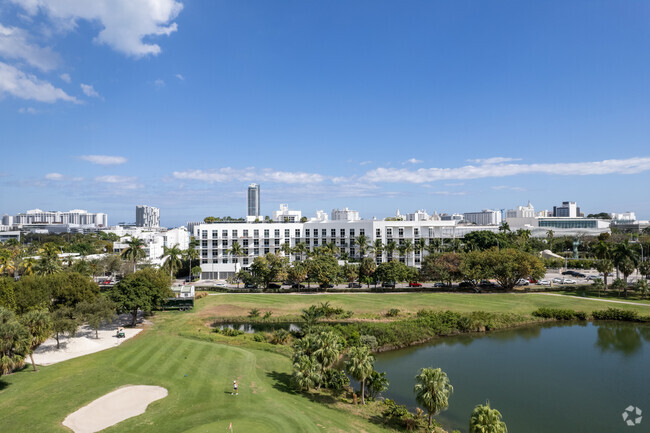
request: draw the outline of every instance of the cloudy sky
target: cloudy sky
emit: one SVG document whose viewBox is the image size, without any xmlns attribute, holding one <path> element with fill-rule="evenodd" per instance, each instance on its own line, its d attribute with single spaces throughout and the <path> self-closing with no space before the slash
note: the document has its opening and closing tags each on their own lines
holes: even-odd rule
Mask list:
<svg viewBox="0 0 650 433">
<path fill-rule="evenodd" d="M 261 183 L 262 214 L 271 214 L 282 202 L 311 216 L 315 210 L 348 206 L 367 218 L 421 209 L 448 213 L 514 207 L 531 201 L 539 210 L 565 200 L 577 201 L 584 212 L 636 211 L 638 216 L 650 219 L 650 3 L 646 1 L 446 1 L 240 0 L 227 2 L 202 0 L 0 0 L 0 213 L 13 214 L 35 208 L 50 210 L 84 209 L 109 213 L 109 223 L 134 220 L 137 203 L 161 207 L 162 224 L 172 226 L 209 216 L 244 216 L 246 186 L 252 182 Z"/>
</svg>

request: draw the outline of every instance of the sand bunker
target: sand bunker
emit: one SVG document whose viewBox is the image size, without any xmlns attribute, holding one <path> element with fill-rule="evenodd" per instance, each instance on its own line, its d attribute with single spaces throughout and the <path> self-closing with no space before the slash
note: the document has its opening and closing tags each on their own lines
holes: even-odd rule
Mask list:
<svg viewBox="0 0 650 433">
<path fill-rule="evenodd" d="M 34 353 L 34 362 L 38 365 L 48 365 L 118 346 L 118 345 L 139 333 L 143 329 L 131 328 L 124 328 L 125 338 L 117 338 L 116 326 L 106 329 L 100 329 L 98 333 L 100 338 L 95 338 L 95 331 L 86 326 L 82 326 L 73 338 L 63 337 L 60 338 L 60 349 L 56 348 L 56 340 L 52 337 L 38 347 Z"/>
<path fill-rule="evenodd" d="M 97 432 L 127 419 L 144 413 L 150 403 L 165 397 L 169 394 L 165 388 L 157 386 L 136 385 L 120 388 L 99 398 L 65 418 L 62 424 L 71 429 L 76 433 L 92 433 Z"/>
</svg>

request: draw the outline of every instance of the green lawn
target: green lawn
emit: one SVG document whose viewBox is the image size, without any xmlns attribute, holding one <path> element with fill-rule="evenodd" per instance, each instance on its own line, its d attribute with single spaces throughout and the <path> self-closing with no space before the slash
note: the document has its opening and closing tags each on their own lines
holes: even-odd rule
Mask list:
<svg viewBox="0 0 650 433">
<path fill-rule="evenodd" d="M 493 312 L 507 312 L 528 314 L 540 307 L 568 308 L 587 312 L 612 307 L 634 310 L 642 314 L 650 314 L 650 307 L 629 305 L 606 302 L 599 302 L 568 297 L 550 296 L 542 294 L 513 294 L 418 293 L 383 293 L 379 294 L 362 293 L 358 294 L 326 294 L 308 295 L 286 294 L 279 295 L 271 294 L 221 294 L 207 297 L 203 315 L 213 317 L 245 317 L 250 309 L 257 308 L 263 311 L 272 311 L 274 317 L 282 316 L 297 317 L 303 309 L 310 305 L 328 301 L 334 307 L 340 307 L 354 312 L 353 318 L 368 318 L 379 317 L 392 308 L 398 308 L 404 313 L 415 313 L 421 309 L 453 310 L 460 312 L 482 311 Z"/>
<path fill-rule="evenodd" d="M 291 391 L 288 386 L 291 365 L 287 358 L 277 354 L 228 346 L 176 336 L 174 330 L 190 315 L 181 313 L 163 313 L 156 319 L 158 323 L 154 328 L 116 348 L 42 368 L 35 374 L 28 369 L 0 378 L 0 424 L 2 433 L 70 431 L 60 424 L 67 415 L 97 398 L 121 386 L 132 384 L 158 385 L 168 389 L 169 396 L 151 404 L 145 414 L 132 418 L 104 431 L 109 432 L 226 432 L 231 421 L 235 432 L 384 432 L 388 431 L 352 415 L 312 401 Z M 240 381 L 240 396 L 230 396 L 233 379 Z"/>
<path fill-rule="evenodd" d="M 422 308 L 449 309 L 463 312 L 479 310 L 501 312 L 529 313 L 541 306 L 570 308 L 590 312 L 610 305 L 650 314 L 650 307 L 615 304 L 566 297 L 535 294 L 499 294 L 481 295 L 438 293 L 415 293 L 411 294 L 359 294 L 285 295 L 247 294 L 209 296 L 197 301 L 197 308 L 191 313 L 168 312 L 156 314 L 152 328 L 116 348 L 45 367 L 35 374 L 28 369 L 0 378 L 0 424 L 2 432 L 47 432 L 68 431 L 60 424 L 68 414 L 118 387 L 131 384 L 159 385 L 168 389 L 170 395 L 151 404 L 145 414 L 125 421 L 104 431 L 109 432 L 226 432 L 231 421 L 236 432 L 387 432 L 382 426 L 368 422 L 349 411 L 340 410 L 311 400 L 290 390 L 288 382 L 291 368 L 290 359 L 279 354 L 251 348 L 268 346 L 264 343 L 251 343 L 242 347 L 217 343 L 207 340 L 228 341 L 227 337 L 207 333 L 205 325 L 209 318 L 221 315 L 245 316 L 251 308 L 273 311 L 274 316 L 297 316 L 302 308 L 325 301 L 355 312 L 354 318 L 380 316 L 391 307 L 413 313 Z M 233 379 L 240 383 L 240 396 L 230 396 Z"/>
</svg>

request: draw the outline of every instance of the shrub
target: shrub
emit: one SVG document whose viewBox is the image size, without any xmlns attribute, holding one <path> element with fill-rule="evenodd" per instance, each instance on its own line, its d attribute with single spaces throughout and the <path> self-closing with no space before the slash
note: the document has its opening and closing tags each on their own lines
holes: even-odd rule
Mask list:
<svg viewBox="0 0 650 433">
<path fill-rule="evenodd" d="M 564 309 L 544 307 L 540 307 L 532 313 L 534 316 L 544 318 L 552 318 L 558 320 L 586 320 L 586 313 L 573 310 L 569 309 Z"/>
<path fill-rule="evenodd" d="M 386 314 L 387 317 L 395 317 L 399 315 L 400 310 L 396 308 L 391 308 Z"/>
<path fill-rule="evenodd" d="M 360 344 L 363 345 L 368 346 L 371 350 L 375 350 L 378 346 L 377 338 L 375 336 L 369 335 L 360 335 L 359 340 Z"/>
<path fill-rule="evenodd" d="M 196 293 L 195 294 L 195 300 L 203 298 L 207 296 L 208 296 L 207 292 L 198 292 Z"/>
<path fill-rule="evenodd" d="M 248 316 L 250 318 L 256 318 L 260 317 L 260 313 L 259 309 L 255 308 L 254 308 L 250 310 Z"/>
<path fill-rule="evenodd" d="M 257 342 L 265 342 L 267 341 L 267 337 L 265 333 L 261 332 L 257 332 L 253 334 L 253 340 Z"/>
<path fill-rule="evenodd" d="M 267 320 L 271 318 L 272 314 L 272 312 L 271 311 L 267 311 L 267 313 L 266 311 L 263 317 L 263 319 Z"/>
<path fill-rule="evenodd" d="M 278 329 L 273 332 L 271 336 L 270 341 L 272 344 L 285 344 L 288 342 L 290 335 L 289 331 L 288 331 L 284 329 Z"/>
<path fill-rule="evenodd" d="M 639 316 L 638 312 L 614 308 L 609 307 L 605 310 L 595 311 L 592 314 L 593 318 L 597 320 L 606 320 L 629 321 L 644 321 L 648 318 L 643 318 Z"/>
<path fill-rule="evenodd" d="M 221 330 L 220 329 L 220 333 L 225 336 L 233 337 L 238 336 L 244 334 L 244 331 L 239 330 L 237 329 L 229 328 L 225 328 Z M 219 331 L 218 328 L 217 331 Z"/>
<path fill-rule="evenodd" d="M 324 372 L 323 379 L 323 386 L 331 390 L 336 394 L 341 394 L 349 384 L 350 382 L 348 377 L 343 371 L 335 369 L 329 369 Z"/>
</svg>

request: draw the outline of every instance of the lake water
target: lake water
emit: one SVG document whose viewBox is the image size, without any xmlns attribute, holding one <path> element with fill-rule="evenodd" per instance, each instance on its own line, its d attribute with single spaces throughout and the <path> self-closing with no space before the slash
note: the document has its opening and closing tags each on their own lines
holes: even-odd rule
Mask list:
<svg viewBox="0 0 650 433">
<path fill-rule="evenodd" d="M 584 433 L 650 432 L 650 326 L 622 323 L 598 322 L 597 323 L 535 326 L 483 334 L 439 338 L 429 344 L 376 355 L 376 371 L 386 371 L 391 387 L 382 395 L 415 410 L 414 378 L 421 367 L 439 367 L 448 374 L 454 390 L 449 402 L 449 409 L 435 417 L 449 431 L 456 429 L 466 433 L 471 412 L 475 406 L 489 400 L 492 406 L 501 412 L 510 433 Z M 640 424 L 630 427 L 623 421 L 622 414 L 629 405 L 641 408 L 644 416 Z"/>
<path fill-rule="evenodd" d="M 236 329 L 248 334 L 251 334 L 257 332 L 272 332 L 279 329 L 284 329 L 290 332 L 299 332 L 301 328 L 297 325 L 292 323 L 267 323 L 269 324 L 259 323 L 252 324 L 248 323 L 239 323 L 235 324 L 231 323 L 224 323 L 217 326 L 222 330 L 225 328 Z"/>
</svg>

